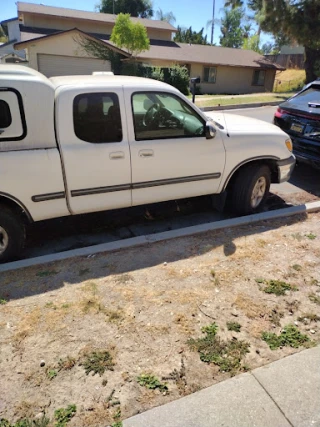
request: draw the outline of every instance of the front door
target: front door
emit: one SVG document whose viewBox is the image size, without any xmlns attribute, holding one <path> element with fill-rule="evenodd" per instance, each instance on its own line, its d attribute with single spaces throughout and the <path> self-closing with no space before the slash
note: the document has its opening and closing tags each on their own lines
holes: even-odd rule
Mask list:
<svg viewBox="0 0 320 427">
<path fill-rule="evenodd" d="M 214 193 L 218 191 L 225 162 L 225 150 L 221 136 L 217 133 L 216 137 L 212 139 L 206 139 L 205 132 L 205 120 L 182 98 L 174 93 L 150 91 L 140 91 L 126 95 L 126 106 L 131 105 L 133 116 L 132 126 L 129 126 L 129 132 L 132 168 L 132 195 L 133 205 L 163 201 Z"/>
<path fill-rule="evenodd" d="M 123 89 L 116 85 L 109 89 L 96 91 L 90 88 L 82 89 L 64 89 L 57 97 L 57 136 L 64 167 L 69 207 L 73 214 L 87 213 L 102 210 L 131 206 L 131 177 L 130 156 L 127 131 L 124 110 Z"/>
</svg>

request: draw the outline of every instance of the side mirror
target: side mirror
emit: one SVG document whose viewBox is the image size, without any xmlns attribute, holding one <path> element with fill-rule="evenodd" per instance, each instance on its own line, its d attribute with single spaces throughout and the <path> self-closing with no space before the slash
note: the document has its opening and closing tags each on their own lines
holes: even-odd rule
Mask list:
<svg viewBox="0 0 320 427">
<path fill-rule="evenodd" d="M 212 139 L 214 138 L 216 134 L 216 130 L 212 124 L 212 122 L 211 121 L 207 121 L 205 127 L 205 131 L 206 139 Z"/>
</svg>

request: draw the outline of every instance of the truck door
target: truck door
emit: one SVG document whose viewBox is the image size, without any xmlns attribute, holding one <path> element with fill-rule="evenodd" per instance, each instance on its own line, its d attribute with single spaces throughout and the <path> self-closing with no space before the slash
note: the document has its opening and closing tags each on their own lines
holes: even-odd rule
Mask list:
<svg viewBox="0 0 320 427">
<path fill-rule="evenodd" d="M 131 172 L 130 157 L 122 86 L 113 85 L 111 89 L 107 88 L 103 90 L 94 88 L 64 88 L 57 92 L 56 103 L 56 131 L 64 168 L 69 207 L 73 214 L 85 213 L 131 206 Z"/>
</svg>

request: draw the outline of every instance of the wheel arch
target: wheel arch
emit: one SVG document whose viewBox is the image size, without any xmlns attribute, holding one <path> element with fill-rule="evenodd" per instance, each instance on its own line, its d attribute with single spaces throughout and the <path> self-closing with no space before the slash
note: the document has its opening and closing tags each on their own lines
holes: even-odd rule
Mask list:
<svg viewBox="0 0 320 427">
<path fill-rule="evenodd" d="M 32 223 L 33 219 L 30 213 L 23 203 L 12 195 L 6 193 L 0 192 L 0 204 L 4 205 L 14 210 L 22 216 L 27 222 Z"/>
<path fill-rule="evenodd" d="M 222 191 L 227 191 L 232 189 L 233 184 L 241 170 L 248 166 L 253 164 L 262 165 L 266 165 L 269 167 L 271 176 L 271 183 L 275 183 L 278 182 L 278 172 L 277 161 L 280 159 L 276 157 L 262 157 L 258 158 L 248 159 L 237 165 L 229 174 L 224 184 Z"/>
</svg>

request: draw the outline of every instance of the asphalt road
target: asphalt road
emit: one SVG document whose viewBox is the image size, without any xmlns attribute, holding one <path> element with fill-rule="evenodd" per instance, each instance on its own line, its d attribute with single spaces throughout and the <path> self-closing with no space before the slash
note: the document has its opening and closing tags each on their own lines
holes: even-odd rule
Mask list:
<svg viewBox="0 0 320 427">
<path fill-rule="evenodd" d="M 29 258 L 112 241 L 148 234 L 225 219 L 228 215 L 220 213 L 213 209 L 211 198 L 206 196 L 192 199 L 181 200 L 177 202 L 167 202 L 148 206 L 148 213 L 145 207 L 140 207 L 65 218 L 35 223 L 27 229 L 27 244 L 22 258 Z M 302 191 L 306 191 L 317 195 L 320 172 L 316 171 L 309 167 L 297 166 L 289 183 L 273 185 L 271 194 L 266 205 L 266 210 L 276 209 L 290 205 L 290 196 Z M 262 107 L 252 109 L 230 110 L 229 114 L 239 114 L 271 122 L 276 107 Z M 214 116 L 214 112 L 210 113 Z"/>
</svg>

